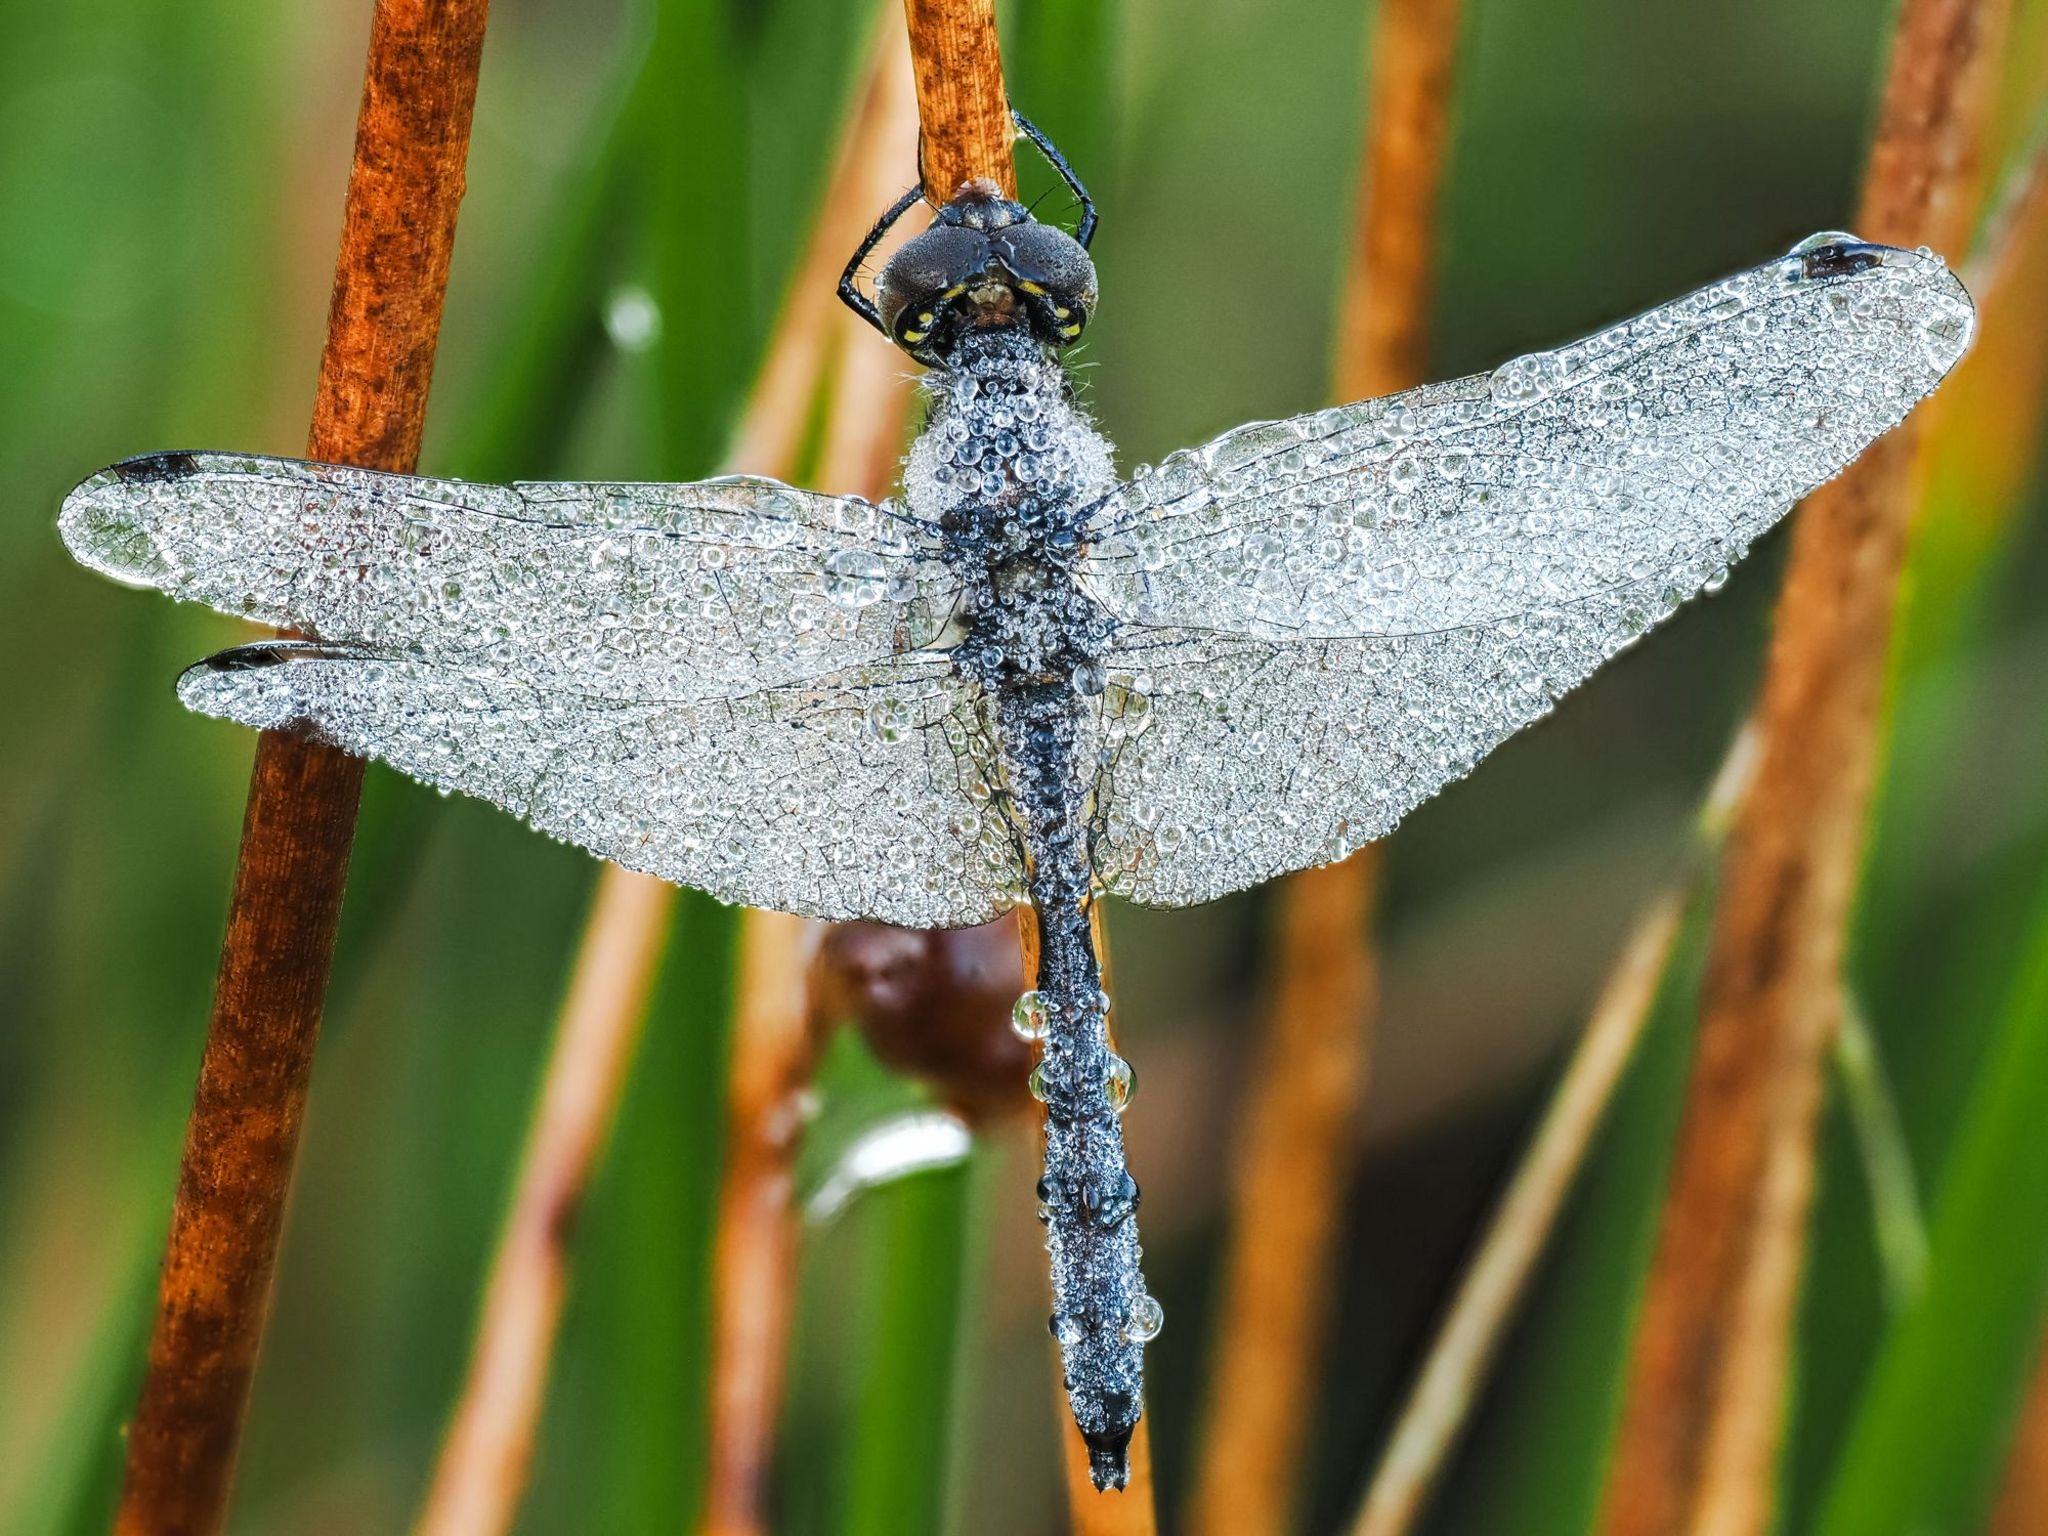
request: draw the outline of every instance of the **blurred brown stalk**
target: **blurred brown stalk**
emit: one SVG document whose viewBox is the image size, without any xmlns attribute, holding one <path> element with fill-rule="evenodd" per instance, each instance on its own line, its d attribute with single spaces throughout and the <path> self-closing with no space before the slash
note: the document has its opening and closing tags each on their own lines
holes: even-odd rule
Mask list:
<svg viewBox="0 0 2048 1536">
<path fill-rule="evenodd" d="M 363 773 L 363 762 L 289 733 L 259 736 L 213 1010 L 183 1154 L 146 1373 L 128 1443 L 117 1530 L 195 1536 L 222 1528 L 264 1322 L 338 923 Z M 328 325 L 307 456 L 409 473 L 417 462 L 460 200 L 487 13 L 486 0 L 379 0 L 374 17 Z"/>
<path fill-rule="evenodd" d="M 800 1222 L 795 1196 L 795 1168 L 819 1047 L 808 978 L 821 926 L 783 914 L 749 910 L 743 917 L 738 1000 L 729 1071 L 727 1143 L 715 1240 L 710 1439 L 701 1529 L 708 1536 L 754 1536 L 768 1529 L 768 1490 L 795 1298 Z M 890 487 L 900 452 L 911 384 L 898 359 L 849 312 L 837 306 L 832 323 L 838 348 L 816 484 L 880 500 Z M 852 142 L 854 151 L 830 194 L 854 225 L 890 204 L 916 155 L 917 118 L 902 35 L 887 25 Z M 842 262 L 856 242 L 848 239 L 838 256 Z"/>
<path fill-rule="evenodd" d="M 1961 392 L 1944 419 L 1942 470 L 1967 477 L 1960 496 L 1948 499 L 1987 522 L 2015 509 L 2037 459 L 2037 428 L 2048 389 L 2048 272 L 2048 148 L 2035 149 L 1986 233 L 1986 247 L 1972 267 L 1981 269 L 1986 289 L 1984 340 L 1969 363 Z M 2018 1413 L 2000 1491 L 1987 1536 L 2035 1536 L 2048 1529 L 2048 1331 L 2044 1331 L 2032 1381 Z"/>
<path fill-rule="evenodd" d="M 1702 809 L 1685 871 L 1646 905 L 1603 983 L 1589 1019 L 1424 1361 L 1378 1464 L 1350 1536 L 1402 1536 L 1413 1528 L 1481 1393 L 1488 1371 L 1654 1008 L 1686 910 L 1751 783 L 1760 745 L 1753 725 L 1737 735 Z"/>
<path fill-rule="evenodd" d="M 1220 1312 L 1190 1524 L 1201 1536 L 1274 1536 L 1289 1528 L 1299 1487 L 1335 1280 L 1337 1231 L 1355 1152 L 1358 1116 L 1365 1093 L 1377 979 L 1372 925 L 1382 854 L 1373 844 L 1341 863 L 1291 876 L 1277 893 L 1269 993 L 1240 1135 Z M 1412 388 L 1425 380 L 1439 194 L 1447 162 L 1460 0 L 1383 0 L 1371 40 L 1367 127 L 1333 382 L 1336 399 L 1348 401 Z"/>
<path fill-rule="evenodd" d="M 811 1025 L 806 976 L 817 925 L 786 914 L 749 910 L 742 921 L 737 1005 L 728 1086 L 728 1130 L 715 1242 L 712 1362 L 709 1390 L 711 1420 L 703 1510 L 698 1529 L 707 1536 L 753 1536 L 768 1529 L 768 1491 L 793 1309 L 799 1226 L 795 1197 L 795 1168 L 820 1037 Z"/>
<path fill-rule="evenodd" d="M 2041 1355 L 2017 1422 L 2017 1430 L 2007 1464 L 2003 1485 L 1986 1536 L 2037 1536 L 2048 1527 L 2048 1339 L 2044 1339 Z"/>
<path fill-rule="evenodd" d="M 1808 499 L 1798 518 L 1758 711 L 1766 745 L 1754 790 L 1731 836 L 1701 999 L 1698 1045 L 1667 1198 L 1629 1371 L 1625 1406 L 1601 1518 L 1605 1536 L 1752 1536 L 1769 1528 L 1793 1316 L 1813 1175 L 1814 1143 L 1872 779 L 1894 607 L 1916 495 L 1924 412 L 1873 446 L 1847 473 Z M 1957 250 L 1966 240 L 2005 7 L 1996 0 L 1904 0 L 1857 224 L 1864 239 Z"/>
<path fill-rule="evenodd" d="M 415 1530 L 422 1536 L 485 1536 L 511 1528 L 526 1483 L 569 1271 L 574 1217 L 616 1115 L 672 912 L 674 888 L 660 880 L 607 864 L 601 872 L 482 1307 L 468 1372 Z M 835 331 L 837 273 L 873 215 L 880 166 L 894 167 L 909 153 L 892 79 L 902 75 L 901 48 L 884 47 L 835 164 L 830 193 L 786 300 L 759 379 L 726 459 L 735 471 L 789 475 Z M 903 401 L 887 379 L 855 376 L 852 361 L 841 361 L 840 395 L 849 402 L 827 430 L 835 474 L 865 464 L 842 418 L 874 416 L 865 449 L 893 457 Z M 747 1013 L 766 992 L 750 986 L 742 996 L 740 1041 L 748 1040 Z"/>
</svg>

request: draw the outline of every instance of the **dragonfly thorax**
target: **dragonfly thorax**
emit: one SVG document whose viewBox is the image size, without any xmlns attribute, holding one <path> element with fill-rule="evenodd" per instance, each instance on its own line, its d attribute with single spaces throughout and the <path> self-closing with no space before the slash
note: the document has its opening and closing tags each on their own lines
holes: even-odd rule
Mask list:
<svg viewBox="0 0 2048 1536">
<path fill-rule="evenodd" d="M 1062 366 L 1026 333 L 1012 329 L 975 332 L 957 346 L 952 363 L 926 376 L 933 410 L 908 459 L 904 486 L 911 513 L 939 530 L 947 562 L 959 580 L 966 636 L 954 652 L 955 670 L 992 690 L 1018 680 L 1061 681 L 1097 675 L 1114 626 L 1108 614 L 1085 593 L 1075 575 L 1087 519 L 1114 482 L 1108 445 L 1076 405 Z"/>
</svg>

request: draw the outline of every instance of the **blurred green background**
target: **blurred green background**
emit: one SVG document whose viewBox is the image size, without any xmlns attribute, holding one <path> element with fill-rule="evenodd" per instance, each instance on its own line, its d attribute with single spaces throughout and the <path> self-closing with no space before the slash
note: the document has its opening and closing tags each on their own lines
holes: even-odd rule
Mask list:
<svg viewBox="0 0 2048 1536">
<path fill-rule="evenodd" d="M 0 645 L 9 659 L 0 729 L 0 1531 L 103 1529 L 214 971 L 251 738 L 175 706 L 175 671 L 235 633 L 225 619 L 108 587 L 66 561 L 51 526 L 61 492 L 103 462 L 157 447 L 299 451 L 310 406 L 370 8 L 367 0 L 75 0 L 0 8 Z M 2037 1127 L 2047 1123 L 2048 561 L 2038 489 L 2008 494 L 1961 430 L 1946 436 L 1914 571 L 1854 979 L 1892 1080 L 1936 1246 L 1927 1301 L 1891 1308 L 1853 1137 L 1832 1103 L 1784 1474 L 1787 1531 L 1978 1530 L 2039 1327 L 2048 1230 Z M 702 475 L 715 465 L 808 221 L 875 10 L 842 0 L 496 0 L 423 470 L 485 477 Z M 290 1535 L 401 1529 L 417 1503 L 464 1360 L 475 1299 L 596 865 L 499 815 L 372 771 L 269 1341 L 244 1449 L 236 1529 Z M 1403 827 L 1391 858 L 1385 997 L 1323 1413 L 1314 1421 L 1305 1524 L 1333 1530 L 1356 1498 L 1405 1379 L 1631 914 L 1666 874 L 1757 675 L 1783 539 Z M 1443 376 L 1578 333 L 1849 220 L 1889 17 L 1886 0 L 1753 0 L 1655 7 L 1609 0 L 1468 0 L 1434 349 Z M 1127 463 L 1321 399 L 1355 178 L 1368 7 L 1345 0 L 1017 0 L 1004 12 L 1012 97 L 1059 141 L 1101 202 L 1102 305 L 1078 377 Z M 787 1531 L 1047 1531 L 1061 1520 L 1028 1133 L 857 1205 L 810 1245 L 779 1486 Z M 641 1058 L 590 1212 L 524 1530 L 633 1533 L 685 1526 L 698 1490 L 707 1231 L 717 1164 L 732 915 L 684 901 Z M 1681 966 L 1428 1529 L 1449 1534 L 1582 1530 L 1594 1494 L 1683 1072 L 1691 1010 Z M 1167 1333 L 1150 1354 L 1156 1455 L 1169 1524 L 1195 1448 L 1227 1148 L 1259 977 L 1261 896 L 1187 912 L 1113 912 L 1123 1040 L 1145 1082 L 1128 1122 Z M 827 1073 L 828 1127 L 857 1128 L 905 1095 L 843 1050 Z M 632 284 L 662 307 L 653 350 L 619 354 L 600 324 L 606 297 Z M 1994 160 L 2012 154 L 2043 71 L 2017 68 Z M 1941 1446 L 1894 1440 L 1912 1405 L 1945 1421 Z M 2041 54 L 2037 4 L 2013 44 Z"/>
</svg>

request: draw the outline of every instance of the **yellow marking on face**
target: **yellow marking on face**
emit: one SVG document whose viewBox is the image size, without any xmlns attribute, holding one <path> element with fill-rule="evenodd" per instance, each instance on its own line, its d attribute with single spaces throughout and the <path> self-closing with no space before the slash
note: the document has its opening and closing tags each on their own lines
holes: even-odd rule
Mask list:
<svg viewBox="0 0 2048 1536">
<path fill-rule="evenodd" d="M 940 296 L 941 300 L 948 300 L 957 297 L 966 291 L 967 284 L 963 282 L 955 285 L 943 292 Z"/>
<path fill-rule="evenodd" d="M 1081 333 L 1082 327 L 1078 322 L 1064 326 L 1060 330 L 1060 334 L 1067 339 L 1073 339 Z"/>
<path fill-rule="evenodd" d="M 1070 318 L 1072 312 L 1068 307 L 1062 306 L 1056 306 L 1054 311 L 1056 319 L 1063 320 Z"/>
<path fill-rule="evenodd" d="M 1043 295 L 1046 291 L 1043 285 L 1032 281 L 1019 279 L 1016 286 L 1024 292 L 1034 295 Z"/>
<path fill-rule="evenodd" d="M 905 331 L 903 335 L 903 340 L 914 345 L 922 342 L 929 333 L 924 331 Z"/>
<path fill-rule="evenodd" d="M 922 325 L 929 326 L 933 320 L 933 313 L 928 311 L 921 313 L 918 317 L 918 323 Z"/>
</svg>

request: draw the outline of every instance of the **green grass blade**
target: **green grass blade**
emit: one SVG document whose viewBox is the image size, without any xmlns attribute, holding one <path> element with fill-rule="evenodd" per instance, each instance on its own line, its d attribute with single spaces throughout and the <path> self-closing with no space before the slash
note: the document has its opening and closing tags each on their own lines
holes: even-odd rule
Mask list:
<svg viewBox="0 0 2048 1536">
<path fill-rule="evenodd" d="M 958 1409 L 961 1347 L 968 1333 L 970 1255 L 979 1247 L 974 1211 L 975 1164 L 969 1163 L 900 1180 L 865 1197 L 859 1282 L 862 1353 L 852 1411 L 844 1501 L 836 1529 L 850 1536 L 938 1536 L 944 1525 L 953 1446 L 960 1432 Z"/>
<path fill-rule="evenodd" d="M 448 472 L 479 481 L 503 481 L 558 472 L 574 426 L 587 403 L 610 349 L 603 313 L 607 287 L 632 239 L 637 186 L 644 181 L 639 114 L 649 72 L 643 61 L 627 73 L 618 90 L 618 105 L 577 160 L 541 241 L 542 256 L 523 301 L 510 316 L 511 335 L 499 347 L 486 394 L 457 436 Z"/>
<path fill-rule="evenodd" d="M 1895 1310 L 1907 1308 L 1924 1289 L 1928 1259 L 1928 1236 L 1910 1151 L 1903 1134 L 1895 1096 L 1868 1022 L 1856 1000 L 1845 995 L 1835 1048 L 1836 1069 L 1865 1173 L 1880 1258 L 1883 1262 L 1887 1294 Z"/>
<path fill-rule="evenodd" d="M 1821 1536 L 1860 1536 L 1891 1531 L 1937 1536 L 1980 1529 L 2013 1413 L 2033 1359 L 2048 1290 L 2048 1180 L 2041 1177 L 2041 1134 L 2048 1121 L 2048 891 L 2033 918 L 2024 969 L 1998 1024 L 1994 1047 L 1982 1063 L 1934 1209 L 1926 1287 L 1918 1302 L 1887 1331 L 1814 1530 Z"/>
</svg>

